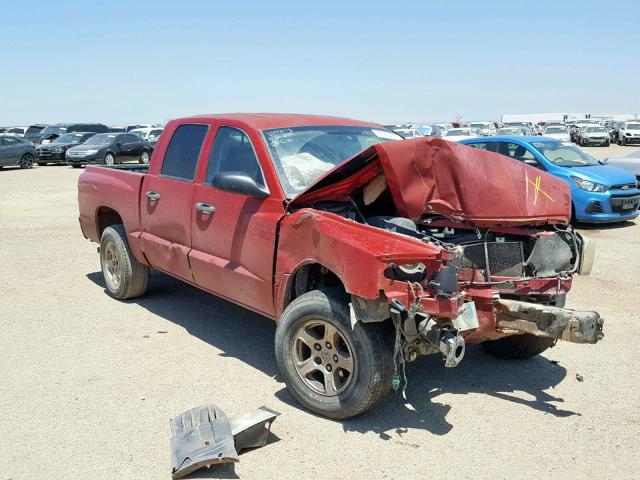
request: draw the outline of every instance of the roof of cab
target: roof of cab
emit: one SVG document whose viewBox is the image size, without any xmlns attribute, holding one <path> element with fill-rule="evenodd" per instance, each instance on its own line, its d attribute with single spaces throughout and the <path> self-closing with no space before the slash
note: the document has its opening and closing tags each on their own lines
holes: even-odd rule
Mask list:
<svg viewBox="0 0 640 480">
<path fill-rule="evenodd" d="M 229 114 L 212 114 L 200 115 L 176 119 L 181 122 L 190 121 L 214 120 L 219 121 L 230 121 L 242 123 L 248 127 L 260 130 L 267 129 L 306 126 L 320 126 L 341 125 L 383 128 L 378 124 L 345 118 L 328 116 L 297 114 L 271 113 L 233 113 Z"/>
</svg>

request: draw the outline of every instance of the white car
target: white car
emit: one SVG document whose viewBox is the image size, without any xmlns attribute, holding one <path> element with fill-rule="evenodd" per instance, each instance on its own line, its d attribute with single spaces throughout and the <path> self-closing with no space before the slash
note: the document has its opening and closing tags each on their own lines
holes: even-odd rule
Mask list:
<svg viewBox="0 0 640 480">
<path fill-rule="evenodd" d="M 544 128 L 543 134 L 544 136 L 556 139 L 560 141 L 566 142 L 570 142 L 570 135 L 568 130 L 566 126 L 558 126 L 552 125 L 554 126 L 548 126 Z"/>
<path fill-rule="evenodd" d="M 392 130 L 403 137 L 403 138 L 408 139 L 414 138 L 422 136 L 418 133 L 416 129 L 412 128 L 395 128 L 397 129 Z"/>
<path fill-rule="evenodd" d="M 134 134 L 143 139 L 153 144 L 156 143 L 159 136 L 163 130 L 162 128 L 148 127 L 144 127 L 146 128 L 141 128 L 130 130 L 129 133 Z"/>
<path fill-rule="evenodd" d="M 618 145 L 625 145 L 633 143 L 640 143 L 640 121 L 629 121 L 631 122 L 626 122 L 620 127 L 618 137 Z"/>
<path fill-rule="evenodd" d="M 471 122 L 468 126 L 473 129 L 476 129 L 480 135 L 485 136 L 491 136 L 496 134 L 496 130 L 495 125 L 491 122 Z"/>
<path fill-rule="evenodd" d="M 634 174 L 640 183 L 640 151 L 635 151 L 626 156 L 619 156 L 606 158 L 603 162 L 606 164 L 615 166 L 626 170 Z"/>
<path fill-rule="evenodd" d="M 6 135 L 16 137 L 24 137 L 25 134 L 28 128 L 28 127 L 24 126 L 26 127 L 13 127 L 7 128 L 5 133 L 3 134 Z"/>
<path fill-rule="evenodd" d="M 472 129 L 468 128 L 453 128 L 448 130 L 442 138 L 448 141 L 458 142 L 462 140 L 465 140 L 478 137 L 478 135 L 474 134 Z"/>
</svg>

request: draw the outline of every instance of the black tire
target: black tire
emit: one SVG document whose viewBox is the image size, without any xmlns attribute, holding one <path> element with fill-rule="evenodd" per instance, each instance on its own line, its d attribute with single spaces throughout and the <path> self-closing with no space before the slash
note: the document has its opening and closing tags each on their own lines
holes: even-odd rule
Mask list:
<svg viewBox="0 0 640 480">
<path fill-rule="evenodd" d="M 626 146 L 626 140 L 623 136 L 622 138 L 621 143 L 622 146 Z"/>
<path fill-rule="evenodd" d="M 144 149 L 140 156 L 139 161 L 140 164 L 149 164 L 151 154 L 149 151 L 145 150 Z M 145 159 L 145 157 L 146 158 L 146 162 Z"/>
<path fill-rule="evenodd" d="M 20 160 L 19 165 L 20 169 L 29 169 L 33 168 L 33 163 L 34 165 L 35 158 L 33 154 L 26 152 L 28 153 L 24 153 Z"/>
<path fill-rule="evenodd" d="M 539 337 L 528 334 L 521 335 L 514 335 L 493 341 L 483 342 L 482 345 L 488 353 L 497 357 L 508 359 L 523 359 L 532 357 L 538 355 L 554 345 L 557 339 L 546 337 Z"/>
<path fill-rule="evenodd" d="M 37 162 L 37 165 L 42 166 L 47 166 L 47 163 L 43 162 Z"/>
<path fill-rule="evenodd" d="M 117 156 L 111 152 L 107 152 L 104 157 L 103 162 L 105 165 L 115 165 L 119 163 L 118 160 Z M 112 161 L 108 158 L 109 156 L 112 160 Z"/>
<path fill-rule="evenodd" d="M 108 293 L 115 298 L 123 300 L 141 296 L 146 292 L 149 278 L 149 268 L 138 261 L 132 254 L 129 247 L 124 227 L 121 223 L 107 227 L 102 233 L 100 245 L 100 261 Z M 115 271 L 117 271 L 118 280 L 115 279 Z"/>
<path fill-rule="evenodd" d="M 71 164 L 72 168 L 76 169 L 81 167 L 81 165 L 79 164 Z"/>
<path fill-rule="evenodd" d="M 386 322 L 380 323 L 356 323 L 354 328 L 351 327 L 349 310 L 346 302 L 329 293 L 315 290 L 300 296 L 289 305 L 280 317 L 275 336 L 275 349 L 277 364 L 291 394 L 306 408 L 320 415 L 335 419 L 344 419 L 353 417 L 363 413 L 378 404 L 390 391 L 393 373 L 392 356 L 393 333 Z M 317 392 L 304 380 L 296 368 L 298 332 L 306 325 L 314 322 L 324 323 L 335 329 L 348 343 L 349 351 L 353 364 L 353 373 L 342 390 L 330 396 Z M 326 351 L 322 345 L 322 352 L 317 353 L 309 349 L 310 354 L 320 361 L 319 368 L 312 373 L 325 376 L 322 363 L 332 361 L 319 358 Z M 343 374 L 336 365 L 333 375 Z M 325 342 L 320 338 L 319 343 Z"/>
<path fill-rule="evenodd" d="M 610 141 L 606 141 L 604 144 L 604 147 L 609 147 L 610 145 Z"/>
</svg>

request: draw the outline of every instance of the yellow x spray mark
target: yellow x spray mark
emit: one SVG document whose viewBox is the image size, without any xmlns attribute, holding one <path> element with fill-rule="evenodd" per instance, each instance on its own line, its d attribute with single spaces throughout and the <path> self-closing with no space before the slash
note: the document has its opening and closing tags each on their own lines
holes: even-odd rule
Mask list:
<svg viewBox="0 0 640 480">
<path fill-rule="evenodd" d="M 541 176 L 537 176 L 535 180 L 535 182 L 531 180 L 527 177 L 527 181 L 535 188 L 534 197 L 534 203 L 533 201 L 534 206 L 536 205 L 539 193 L 543 194 L 545 197 L 554 203 L 556 203 L 556 201 L 548 194 L 541 188 Z"/>
</svg>

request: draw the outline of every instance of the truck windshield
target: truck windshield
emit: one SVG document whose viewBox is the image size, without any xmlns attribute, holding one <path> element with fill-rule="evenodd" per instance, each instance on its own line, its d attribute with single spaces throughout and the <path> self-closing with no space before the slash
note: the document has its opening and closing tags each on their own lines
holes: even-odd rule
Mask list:
<svg viewBox="0 0 640 480">
<path fill-rule="evenodd" d="M 550 161 L 555 165 L 563 167 L 579 167 L 601 165 L 594 157 L 589 155 L 579 148 L 569 142 L 557 142 L 533 142 L 532 145 Z"/>
<path fill-rule="evenodd" d="M 364 127 L 346 126 L 308 126 L 265 130 L 262 132 L 269 150 L 274 165 L 287 196 L 291 197 L 300 192 L 332 168 L 365 149 L 374 144 L 394 140 L 402 140 L 402 137 L 389 130 Z"/>
<path fill-rule="evenodd" d="M 54 126 L 49 126 L 45 128 L 40 132 L 43 136 L 52 135 L 59 135 L 66 132 L 67 128 L 66 127 Z"/>
</svg>

